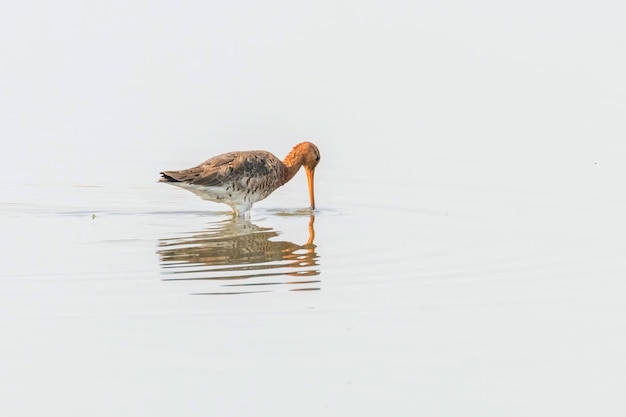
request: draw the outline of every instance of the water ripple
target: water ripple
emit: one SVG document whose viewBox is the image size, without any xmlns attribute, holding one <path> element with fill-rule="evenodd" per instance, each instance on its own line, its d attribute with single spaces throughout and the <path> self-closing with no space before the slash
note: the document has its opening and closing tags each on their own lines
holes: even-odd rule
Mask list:
<svg viewBox="0 0 626 417">
<path fill-rule="evenodd" d="M 247 220 L 234 218 L 208 224 L 204 230 L 172 237 L 160 239 L 158 243 L 158 253 L 164 281 L 187 282 L 204 282 L 209 290 L 192 292 L 196 295 L 219 295 L 274 291 L 285 287 L 289 290 L 320 290 L 320 280 L 312 279 L 320 274 L 316 245 L 314 243 L 314 217 L 311 213 L 308 224 L 308 240 L 303 244 L 298 244 L 288 241 L 273 239 L 279 236 L 279 232 L 271 228 L 259 226 Z"/>
</svg>

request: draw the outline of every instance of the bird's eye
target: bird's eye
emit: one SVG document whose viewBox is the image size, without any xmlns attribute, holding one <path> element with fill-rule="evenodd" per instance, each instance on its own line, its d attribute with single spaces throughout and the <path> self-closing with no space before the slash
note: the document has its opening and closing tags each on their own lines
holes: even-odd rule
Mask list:
<svg viewBox="0 0 626 417">
<path fill-rule="evenodd" d="M 316 155 L 315 161 L 318 162 L 319 162 L 320 159 L 320 155 Z"/>
</svg>

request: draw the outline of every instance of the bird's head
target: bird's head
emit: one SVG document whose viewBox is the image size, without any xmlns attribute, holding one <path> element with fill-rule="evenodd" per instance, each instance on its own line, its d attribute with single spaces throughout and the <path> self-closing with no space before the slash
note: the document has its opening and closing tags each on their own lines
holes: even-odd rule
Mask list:
<svg viewBox="0 0 626 417">
<path fill-rule="evenodd" d="M 310 203 L 311 208 L 315 209 L 314 186 L 314 172 L 320 160 L 320 152 L 316 145 L 310 142 L 303 142 L 295 146 L 300 156 L 302 165 L 306 173 L 309 191 Z"/>
</svg>

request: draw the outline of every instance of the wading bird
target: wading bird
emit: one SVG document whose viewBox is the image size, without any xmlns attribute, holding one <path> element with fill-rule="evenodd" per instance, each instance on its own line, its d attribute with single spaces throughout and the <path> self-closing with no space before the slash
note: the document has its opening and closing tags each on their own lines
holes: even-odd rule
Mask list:
<svg viewBox="0 0 626 417">
<path fill-rule="evenodd" d="M 178 171 L 162 171 L 160 181 L 175 185 L 193 192 L 206 200 L 229 205 L 236 216 L 245 215 L 251 208 L 253 204 L 268 197 L 275 190 L 286 183 L 303 167 L 307 176 L 311 209 L 315 209 L 314 188 L 314 171 L 320 160 L 320 152 L 314 144 L 309 142 L 303 142 L 296 145 L 282 161 L 271 153 L 266 151 L 235 151 L 213 157 L 194 167 Z"/>
</svg>

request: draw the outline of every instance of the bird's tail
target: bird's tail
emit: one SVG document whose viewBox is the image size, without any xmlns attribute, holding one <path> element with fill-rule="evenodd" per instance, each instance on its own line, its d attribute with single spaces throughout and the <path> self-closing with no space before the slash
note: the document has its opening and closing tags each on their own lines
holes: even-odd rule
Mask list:
<svg viewBox="0 0 626 417">
<path fill-rule="evenodd" d="M 161 177 L 159 180 L 159 182 L 181 182 L 167 173 L 169 172 L 160 172 L 161 176 Z"/>
</svg>

